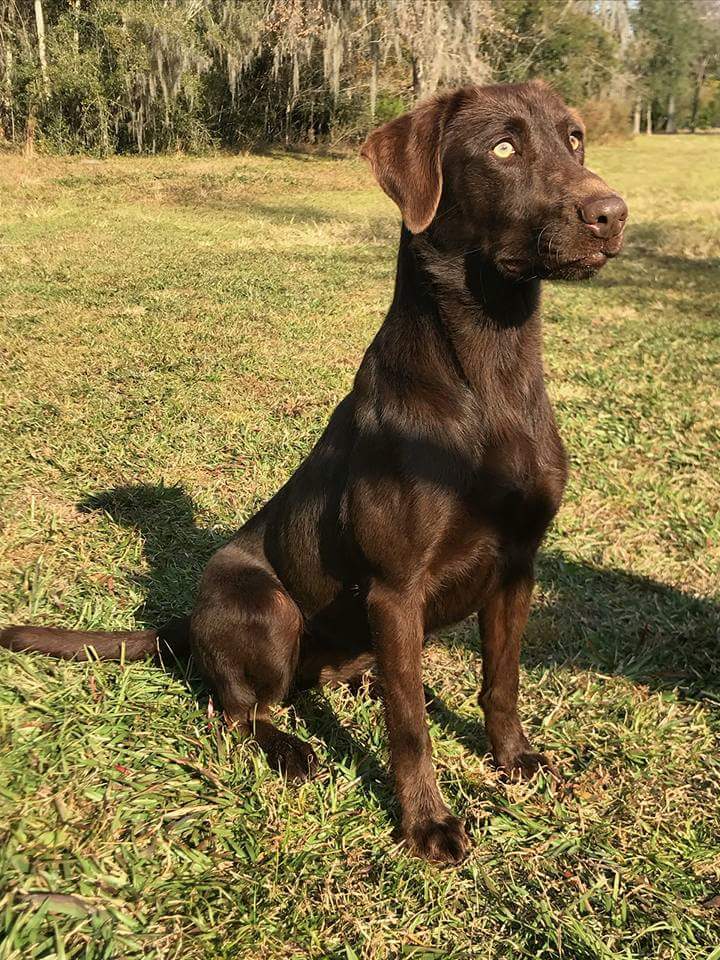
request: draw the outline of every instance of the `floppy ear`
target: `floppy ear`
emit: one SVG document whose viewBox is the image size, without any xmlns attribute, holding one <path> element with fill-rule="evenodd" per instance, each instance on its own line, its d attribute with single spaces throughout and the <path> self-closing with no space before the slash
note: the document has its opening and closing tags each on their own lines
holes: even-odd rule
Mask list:
<svg viewBox="0 0 720 960">
<path fill-rule="evenodd" d="M 413 110 L 383 125 L 369 135 L 361 150 L 361 155 L 369 160 L 374 174 L 381 187 L 399 207 L 405 224 L 412 233 L 420 233 L 428 227 L 434 217 L 440 199 L 442 187 L 441 144 L 450 98 L 446 95 L 433 98 L 422 103 Z"/>
</svg>

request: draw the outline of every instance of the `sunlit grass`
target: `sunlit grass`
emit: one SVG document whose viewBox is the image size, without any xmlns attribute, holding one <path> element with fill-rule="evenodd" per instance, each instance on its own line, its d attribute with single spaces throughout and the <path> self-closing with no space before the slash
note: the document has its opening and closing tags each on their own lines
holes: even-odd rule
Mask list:
<svg viewBox="0 0 720 960">
<path fill-rule="evenodd" d="M 720 914 L 702 905 L 720 891 L 720 597 L 720 348 L 719 137 L 657 137 L 591 151 L 589 163 L 625 194 L 631 210 L 628 251 L 591 284 L 549 286 L 545 298 L 547 376 L 573 466 L 566 500 L 541 558 L 539 591 L 525 643 L 522 711 L 535 740 L 552 754 L 565 784 L 503 785 L 488 762 L 477 701 L 478 654 L 474 623 L 463 624 L 427 652 L 427 674 L 435 750 L 443 790 L 475 834 L 474 856 L 457 872 L 444 872 L 409 858 L 396 845 L 381 709 L 366 691 L 312 695 L 284 712 L 283 722 L 311 737 L 324 763 L 318 781 L 288 789 L 252 751 L 225 733 L 196 678 L 146 665 L 66 664 L 0 652 L 0 923 L 0 957 L 365 958 L 705 958 L 720 956 Z M 391 296 L 398 215 L 360 161 L 281 156 L 97 161 L 3 158 L 0 167 L 0 405 L 0 519 L 0 620 L 108 627 L 158 622 L 189 607 L 198 573 L 209 553 L 277 488 L 307 451 L 345 391 Z"/>
</svg>

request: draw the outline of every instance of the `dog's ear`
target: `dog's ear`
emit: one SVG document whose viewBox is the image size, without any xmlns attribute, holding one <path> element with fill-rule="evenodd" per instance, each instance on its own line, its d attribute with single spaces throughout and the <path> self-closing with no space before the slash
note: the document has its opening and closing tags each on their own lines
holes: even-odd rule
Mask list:
<svg viewBox="0 0 720 960">
<path fill-rule="evenodd" d="M 405 224 L 412 233 L 419 233 L 426 229 L 433 219 L 439 203 L 442 189 L 442 139 L 450 102 L 450 95 L 435 97 L 418 105 L 415 109 L 383 125 L 369 135 L 361 150 L 361 155 L 367 159 L 380 186 L 399 207 Z"/>
</svg>

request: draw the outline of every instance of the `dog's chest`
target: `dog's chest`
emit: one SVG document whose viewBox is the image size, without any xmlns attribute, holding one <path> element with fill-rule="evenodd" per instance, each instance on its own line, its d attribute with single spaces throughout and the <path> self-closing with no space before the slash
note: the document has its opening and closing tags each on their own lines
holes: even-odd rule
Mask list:
<svg viewBox="0 0 720 960">
<path fill-rule="evenodd" d="M 533 436 L 521 430 L 486 443 L 464 498 L 464 505 L 483 528 L 494 529 L 501 537 L 512 537 L 514 542 L 532 541 L 542 534 L 558 508 L 563 491 L 566 475 L 566 462 L 562 444 L 553 426 L 544 430 L 539 436 Z"/>
<path fill-rule="evenodd" d="M 498 578 L 516 575 L 523 576 L 530 570 L 539 544 L 559 506 L 565 481 L 565 458 L 558 438 L 554 455 L 549 461 L 533 452 L 521 443 L 491 450 L 479 468 L 473 482 L 463 494 L 456 497 L 438 538 L 433 558 L 425 573 L 427 603 L 424 623 L 428 632 L 460 621 L 481 609 Z"/>
<path fill-rule="evenodd" d="M 531 563 L 539 544 L 559 506 L 566 478 L 566 461 L 562 444 L 553 426 L 542 435 L 542 442 L 521 431 L 486 445 L 482 454 L 466 475 L 466 482 L 444 500 L 445 512 L 438 511 L 437 539 L 427 574 L 430 591 L 446 609 L 440 620 L 449 623 L 468 615 L 479 603 L 486 584 L 499 567 L 526 566 Z"/>
</svg>

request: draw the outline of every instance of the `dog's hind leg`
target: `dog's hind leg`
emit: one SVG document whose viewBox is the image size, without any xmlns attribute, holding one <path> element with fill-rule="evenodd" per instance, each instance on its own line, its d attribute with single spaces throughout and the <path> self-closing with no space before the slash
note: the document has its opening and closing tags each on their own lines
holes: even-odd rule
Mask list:
<svg viewBox="0 0 720 960">
<path fill-rule="evenodd" d="M 269 567 L 233 542 L 214 555 L 205 571 L 191 622 L 191 643 L 198 665 L 218 697 L 227 720 L 239 731 L 254 738 L 266 754 L 270 764 L 292 779 L 304 779 L 314 773 L 317 763 L 313 750 L 300 739 L 275 727 L 270 716 L 270 705 L 284 700 L 292 683 L 297 666 L 303 622 L 300 610 Z"/>
</svg>

